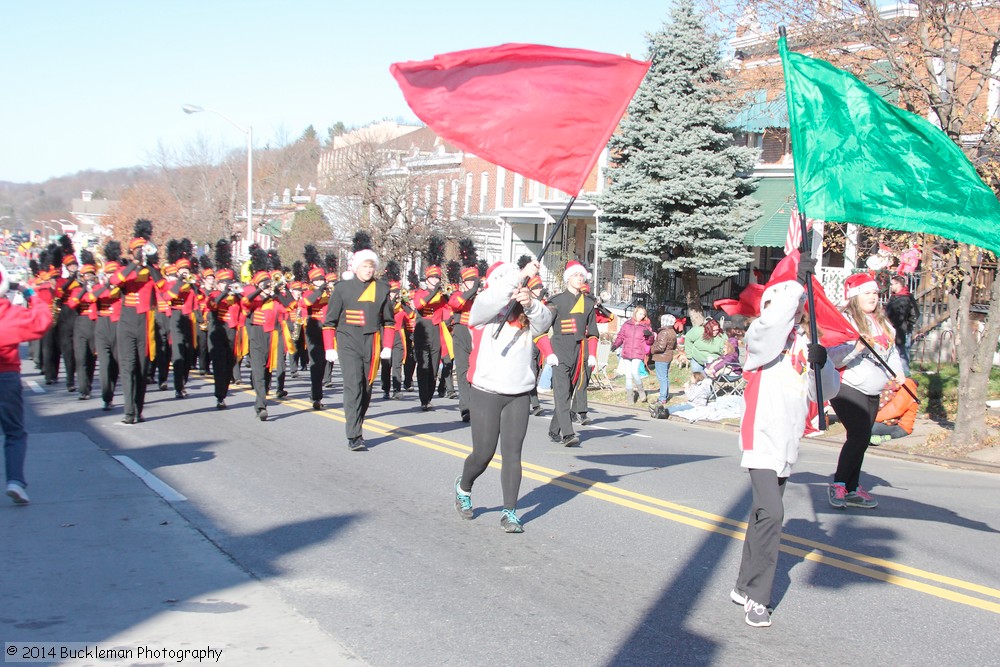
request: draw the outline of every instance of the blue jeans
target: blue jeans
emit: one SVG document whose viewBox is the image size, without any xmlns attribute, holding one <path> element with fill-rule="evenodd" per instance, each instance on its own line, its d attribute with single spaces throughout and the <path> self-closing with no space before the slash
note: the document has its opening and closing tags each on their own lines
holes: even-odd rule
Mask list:
<svg viewBox="0 0 1000 667">
<path fill-rule="evenodd" d="M 671 361 L 655 361 L 655 370 L 659 385 L 659 402 L 666 402 L 669 397 L 669 369 Z"/>
<path fill-rule="evenodd" d="M 24 427 L 23 402 L 20 372 L 2 372 L 0 376 L 0 427 L 3 431 L 5 437 L 4 450 L 5 458 L 6 478 L 8 482 L 15 481 L 26 487 L 24 475 L 24 465 L 27 447 L 27 434 Z"/>
</svg>

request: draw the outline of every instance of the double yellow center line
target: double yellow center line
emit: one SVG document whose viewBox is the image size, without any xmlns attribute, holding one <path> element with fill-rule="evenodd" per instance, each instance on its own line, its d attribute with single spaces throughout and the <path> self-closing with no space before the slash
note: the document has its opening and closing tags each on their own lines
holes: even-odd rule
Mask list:
<svg viewBox="0 0 1000 667">
<path fill-rule="evenodd" d="M 973 583 L 789 534 L 781 533 L 781 551 L 811 561 L 969 606 L 1000 614 L 1000 589 Z M 620 488 L 567 473 L 522 461 L 524 476 L 587 496 L 699 529 L 724 535 L 742 541 L 748 525 L 744 522 Z M 365 429 L 432 450 L 464 459 L 471 451 L 471 447 L 454 441 L 373 419 L 365 419 Z M 344 423 L 342 411 L 327 409 L 315 414 Z M 284 404 L 311 410 L 311 403 L 306 400 L 283 400 Z M 499 469 L 501 457 L 497 455 L 490 465 Z"/>
</svg>

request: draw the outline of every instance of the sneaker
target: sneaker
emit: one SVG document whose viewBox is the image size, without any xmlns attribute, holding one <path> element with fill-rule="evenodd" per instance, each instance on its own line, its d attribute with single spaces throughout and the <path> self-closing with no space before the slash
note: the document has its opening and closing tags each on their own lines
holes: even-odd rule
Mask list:
<svg viewBox="0 0 1000 667">
<path fill-rule="evenodd" d="M 257 416 L 260 421 L 263 422 L 267 421 L 268 417 L 268 414 L 266 409 L 261 409 L 257 411 Z"/>
<path fill-rule="evenodd" d="M 578 423 L 582 425 L 589 425 L 593 422 L 587 415 L 586 413 L 579 413 L 579 418 Z"/>
<path fill-rule="evenodd" d="M 393 392 L 391 396 L 392 401 L 393 400 L 400 400 L 402 399 L 401 392 L 397 390 L 397 391 Z"/>
<path fill-rule="evenodd" d="M 504 531 L 508 533 L 524 533 L 523 525 L 517 516 L 515 510 L 509 509 L 504 509 L 501 514 L 500 524 Z"/>
<path fill-rule="evenodd" d="M 350 451 L 367 451 L 367 447 L 363 437 L 359 436 L 354 438 L 349 438 L 348 443 L 348 447 Z"/>
<path fill-rule="evenodd" d="M 767 607 L 748 598 L 743 606 L 746 613 L 745 618 L 747 625 L 754 627 L 769 627 L 771 624 L 771 617 Z"/>
<path fill-rule="evenodd" d="M 734 587 L 730 593 L 730 597 L 733 602 L 742 606 L 746 604 L 748 597 L 746 593 L 735 587 Z"/>
<path fill-rule="evenodd" d="M 455 480 L 455 508 L 463 519 L 473 519 L 473 510 L 471 500 L 471 493 L 466 493 L 460 488 L 461 476 Z"/>
<path fill-rule="evenodd" d="M 557 434 L 549 433 L 548 436 L 550 441 L 554 443 L 558 444 L 562 442 L 562 438 L 561 435 Z"/>
<path fill-rule="evenodd" d="M 529 411 L 529 415 L 534 416 L 538 416 L 542 413 L 543 409 L 540 405 L 539 405 L 532 407 Z"/>
<path fill-rule="evenodd" d="M 574 434 L 563 436 L 560 442 L 564 447 L 568 447 L 577 446 L 580 444 L 580 438 Z"/>
<path fill-rule="evenodd" d="M 169 385 L 165 382 L 161 382 L 159 385 L 159 390 L 162 391 L 167 391 Z"/>
<path fill-rule="evenodd" d="M 461 413 L 461 421 L 465 423 L 469 423 L 471 418 L 471 412 L 468 410 L 462 410 Z"/>
<path fill-rule="evenodd" d="M 23 505 L 28 504 L 30 500 L 24 488 L 20 483 L 13 481 L 7 483 L 6 494 L 12 499 L 15 504 Z"/>
<path fill-rule="evenodd" d="M 828 494 L 829 492 L 829 502 L 831 506 L 838 509 L 844 509 L 847 505 L 846 498 L 847 494 L 845 486 L 840 483 L 834 483 L 829 485 Z"/>
<path fill-rule="evenodd" d="M 846 506 L 868 509 L 872 509 L 878 506 L 878 502 L 864 489 L 859 485 L 855 492 L 847 492 L 844 499 Z"/>
</svg>

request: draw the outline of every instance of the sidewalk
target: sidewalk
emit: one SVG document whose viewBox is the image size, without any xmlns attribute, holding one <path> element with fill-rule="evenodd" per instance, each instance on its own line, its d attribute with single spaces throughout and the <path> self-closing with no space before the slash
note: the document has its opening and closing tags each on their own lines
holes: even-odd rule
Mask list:
<svg viewBox="0 0 1000 667">
<path fill-rule="evenodd" d="M 4 609 L 0 617 L 3 640 L 9 646 L 18 642 L 83 642 L 103 648 L 222 649 L 221 663 L 261 667 L 282 664 L 364 665 L 357 657 L 282 600 L 266 583 L 251 577 L 125 467 L 80 433 L 29 434 L 27 471 L 31 504 L 17 507 L 5 495 L 0 503 L 0 559 L 3 563 Z M 196 658 L 136 656 L 128 660 L 72 660 L 66 665 L 154 664 L 192 664 Z M 213 664 L 211 656 L 199 664 Z"/>
</svg>

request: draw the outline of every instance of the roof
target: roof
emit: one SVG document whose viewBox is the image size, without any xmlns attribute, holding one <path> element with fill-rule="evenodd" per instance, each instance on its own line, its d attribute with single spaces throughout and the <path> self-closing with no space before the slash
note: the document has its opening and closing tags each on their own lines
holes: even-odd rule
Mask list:
<svg viewBox="0 0 1000 667">
<path fill-rule="evenodd" d="M 758 189 L 751 195 L 761 203 L 761 218 L 746 233 L 744 237 L 745 244 L 750 247 L 784 247 L 794 203 L 794 178 L 767 178 L 759 180 Z"/>
<path fill-rule="evenodd" d="M 746 106 L 728 123 L 729 127 L 745 132 L 761 133 L 770 128 L 789 128 L 789 120 L 786 99 L 782 91 L 774 99 L 767 101 L 767 90 L 755 90 L 749 94 Z"/>
</svg>

